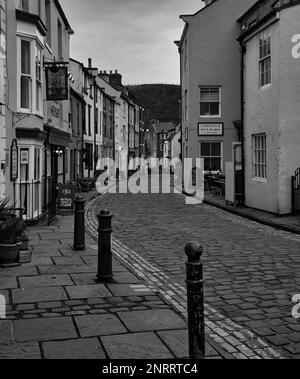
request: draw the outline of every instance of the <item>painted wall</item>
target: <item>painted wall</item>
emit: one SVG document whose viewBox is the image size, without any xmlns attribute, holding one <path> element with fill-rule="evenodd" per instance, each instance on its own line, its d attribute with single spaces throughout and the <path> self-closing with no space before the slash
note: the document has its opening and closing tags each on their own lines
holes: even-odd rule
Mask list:
<svg viewBox="0 0 300 379">
<path fill-rule="evenodd" d="M 264 30 L 271 33 L 272 67 L 272 84 L 260 87 L 259 78 L 259 34 L 257 34 L 246 44 L 245 65 L 245 167 L 246 189 L 246 205 L 250 207 L 256 208 L 276 213 L 279 211 L 278 206 L 278 151 L 279 147 L 278 143 L 279 133 L 278 120 L 279 116 L 278 112 L 279 98 L 279 44 L 278 44 L 280 32 L 279 24 L 278 22 Z M 267 137 L 267 180 L 253 178 L 252 157 L 252 134 L 266 133 Z"/>
<path fill-rule="evenodd" d="M 6 103 L 6 0 L 1 0 L 0 3 L 0 60 L 0 124 L 0 162 L 1 166 L 0 171 L 0 199 L 5 198 L 5 173 L 6 151 L 6 125 L 5 121 Z"/>
<path fill-rule="evenodd" d="M 62 54 L 64 61 L 69 62 L 69 40 L 70 36 L 65 26 L 61 15 L 56 7 L 54 0 L 50 0 L 51 8 L 51 46 L 46 45 L 46 39 L 34 24 L 22 21 L 16 19 L 16 10 L 20 4 L 19 0 L 12 0 L 7 2 L 7 58 L 9 63 L 9 67 L 7 71 L 10 91 L 8 97 L 8 103 L 10 111 L 6 113 L 7 146 L 10 147 L 12 141 L 16 136 L 16 128 L 35 128 L 43 130 L 44 123 L 69 133 L 69 101 L 58 102 L 49 102 L 43 101 L 43 111 L 39 115 L 34 109 L 26 113 L 22 113 L 19 104 L 19 98 L 18 89 L 20 86 L 20 82 L 18 78 L 19 63 L 20 59 L 18 55 L 18 36 L 28 36 L 32 41 L 37 40 L 43 50 L 43 54 L 46 62 L 51 62 L 58 59 L 58 19 L 62 25 Z M 45 8 L 45 1 L 40 1 L 41 7 L 38 7 L 38 0 L 29 0 L 29 12 L 36 15 L 39 15 L 43 22 L 46 23 Z M 13 190 L 13 185 L 10 180 L 10 163 L 8 159 L 8 166 L 6 172 L 6 194 L 10 196 Z M 45 99 L 45 78 L 43 74 L 42 80 L 43 96 L 43 100 Z M 38 146 L 42 146 L 41 141 L 36 141 Z M 70 179 L 67 174 L 66 180 Z M 27 144 L 28 141 L 21 141 Z"/>
<path fill-rule="evenodd" d="M 188 157 L 200 158 L 200 142 L 211 141 L 223 141 L 223 171 L 225 167 L 225 162 L 232 161 L 232 143 L 237 140 L 237 131 L 232 123 L 241 119 L 240 104 L 240 57 L 239 46 L 236 40 L 240 34 L 239 26 L 236 21 L 250 6 L 254 4 L 255 0 L 240 1 L 232 0 L 215 1 L 194 16 L 188 16 L 184 19 L 189 24 L 186 37 L 187 43 L 183 40 L 181 55 L 182 79 L 182 93 L 183 135 L 187 126 L 189 130 L 189 138 L 187 142 L 183 137 L 184 149 L 184 157 L 188 147 Z M 200 118 L 200 105 L 199 86 L 222 86 L 222 113 L 220 118 Z M 211 122 L 224 123 L 225 129 L 225 137 L 198 137 L 198 122 Z M 185 111 L 185 91 L 187 91 L 188 107 L 188 116 L 186 122 L 184 117 Z M 187 46 L 187 68 L 185 72 L 185 46 Z"/>
<path fill-rule="evenodd" d="M 300 164 L 300 109 L 299 105 L 300 91 L 299 67 L 300 61 L 292 57 L 292 37 L 300 32 L 299 28 L 300 6 L 298 5 L 280 11 L 280 20 L 268 28 L 272 37 L 272 84 L 262 88 L 258 87 L 258 36 L 253 37 L 247 44 L 245 84 L 246 108 L 245 118 L 246 156 L 246 205 L 252 207 L 283 215 L 291 212 L 291 177 Z M 252 134 L 262 132 L 267 134 L 267 180 L 256 180 L 252 178 Z"/>
<path fill-rule="evenodd" d="M 282 10 L 280 14 L 280 88 L 279 111 L 279 124 L 280 128 L 279 137 L 280 152 L 279 159 L 279 191 L 278 195 L 279 199 L 279 213 L 283 214 L 291 212 L 291 177 L 294 173 L 296 169 L 300 167 L 300 109 L 299 105 L 300 93 L 300 60 L 292 57 L 291 50 L 294 45 L 290 42 L 293 36 L 300 33 L 299 21 L 300 17 L 300 6 L 296 5 L 292 7 Z"/>
</svg>

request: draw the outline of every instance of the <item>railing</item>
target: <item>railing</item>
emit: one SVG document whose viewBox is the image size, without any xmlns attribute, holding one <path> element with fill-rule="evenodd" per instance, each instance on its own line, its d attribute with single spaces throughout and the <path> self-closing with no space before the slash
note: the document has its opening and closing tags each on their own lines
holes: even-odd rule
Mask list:
<svg viewBox="0 0 300 379">
<path fill-rule="evenodd" d="M 58 181 L 53 179 L 50 175 L 49 177 L 45 177 L 41 180 L 21 181 L 14 183 L 13 197 L 14 199 L 14 205 L 17 210 L 24 221 L 30 223 L 37 223 L 43 220 L 47 219 L 48 224 L 51 224 L 56 217 L 57 211 L 57 191 Z"/>
<path fill-rule="evenodd" d="M 24 221 L 39 221 L 43 214 L 43 193 L 42 191 L 43 185 L 41 181 L 33 181 L 22 181 L 14 183 L 14 203 L 16 209 L 22 210 L 22 217 Z"/>
<path fill-rule="evenodd" d="M 291 195 L 292 201 L 292 214 L 295 215 L 300 211 L 300 168 L 299 168 L 295 171 L 295 175 L 293 177 L 292 175 L 291 184 L 291 189 L 292 193 Z"/>
</svg>

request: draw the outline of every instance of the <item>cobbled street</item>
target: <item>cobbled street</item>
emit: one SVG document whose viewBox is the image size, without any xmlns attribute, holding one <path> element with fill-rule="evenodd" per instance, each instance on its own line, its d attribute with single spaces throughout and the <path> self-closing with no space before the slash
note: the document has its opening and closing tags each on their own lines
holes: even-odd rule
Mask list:
<svg viewBox="0 0 300 379">
<path fill-rule="evenodd" d="M 300 236 L 276 230 L 225 212 L 207 205 L 186 205 L 184 196 L 173 194 L 105 194 L 89 206 L 88 213 L 89 222 L 96 226 L 96 217 L 102 209 L 109 209 L 114 216 L 113 220 L 114 236 L 129 249 L 126 260 L 130 266 L 135 253 L 144 263 L 140 270 L 141 277 L 145 275 L 147 263 L 151 274 L 157 270 L 168 279 L 169 284 L 178 288 L 185 288 L 185 265 L 186 259 L 184 248 L 187 242 L 194 241 L 202 243 L 204 250 L 205 298 L 208 310 L 212 309 L 212 320 L 215 324 L 207 321 L 211 336 L 229 352 L 251 357 L 251 346 L 259 356 L 259 349 L 271 351 L 271 355 L 276 356 L 300 358 L 300 324 L 291 316 L 293 295 L 300 293 L 300 273 L 299 266 Z M 177 308 L 183 312 L 185 305 L 184 297 L 177 296 Z M 245 340 L 248 344 L 237 350 L 236 345 Z M 132 262 L 132 267 L 139 271 L 138 265 Z M 215 329 L 216 325 L 220 327 L 219 331 Z M 172 297 L 172 291 L 167 291 Z"/>
</svg>

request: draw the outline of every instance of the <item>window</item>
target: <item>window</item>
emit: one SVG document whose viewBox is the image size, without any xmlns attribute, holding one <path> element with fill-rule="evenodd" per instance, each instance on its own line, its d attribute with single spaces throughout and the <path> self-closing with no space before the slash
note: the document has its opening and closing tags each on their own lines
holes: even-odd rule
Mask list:
<svg viewBox="0 0 300 379">
<path fill-rule="evenodd" d="M 51 5 L 50 0 L 46 0 L 45 3 L 46 22 L 47 34 L 46 40 L 48 45 L 51 46 Z"/>
<path fill-rule="evenodd" d="M 35 64 L 36 70 L 36 109 L 37 113 L 42 113 L 42 50 L 36 44 L 35 48 L 36 58 Z"/>
<path fill-rule="evenodd" d="M 29 12 L 29 0 L 20 0 L 19 3 L 19 7 L 18 5 L 19 10 L 21 10 L 25 12 Z"/>
<path fill-rule="evenodd" d="M 86 143 L 85 148 L 86 148 L 85 163 L 85 168 L 88 170 L 92 170 L 93 168 L 93 145 L 88 143 Z"/>
<path fill-rule="evenodd" d="M 202 159 L 203 157 L 204 159 L 204 170 L 207 171 L 222 171 L 222 143 L 220 142 L 202 142 L 200 147 L 201 151 L 200 154 Z"/>
<path fill-rule="evenodd" d="M 267 179 L 267 158 L 266 153 L 267 155 L 266 149 L 267 145 L 266 140 L 266 134 L 261 134 L 257 135 L 253 135 L 252 138 L 253 163 L 253 178 L 262 179 Z"/>
<path fill-rule="evenodd" d="M 31 45 L 30 41 L 25 40 L 21 40 L 21 79 L 20 77 L 21 83 L 21 108 L 29 110 L 31 109 L 31 95 L 32 91 L 31 62 Z"/>
<path fill-rule="evenodd" d="M 98 126 L 99 112 L 98 108 L 95 108 L 95 134 L 98 134 L 99 130 L 98 131 Z"/>
<path fill-rule="evenodd" d="M 263 86 L 271 83 L 271 36 L 268 34 L 261 34 L 259 38 L 259 68 L 260 80 L 260 84 L 261 88 Z"/>
<path fill-rule="evenodd" d="M 77 117 L 77 135 L 80 135 L 80 107 L 78 102 L 77 104 L 77 115 L 76 113 Z"/>
<path fill-rule="evenodd" d="M 58 58 L 61 59 L 62 59 L 63 53 L 63 48 L 62 43 L 63 45 L 62 37 L 63 39 L 62 32 L 62 25 L 59 19 L 58 20 L 57 24 L 58 34 Z"/>
<path fill-rule="evenodd" d="M 39 148 L 35 148 L 34 151 L 34 180 L 36 181 L 40 180 L 41 172 L 40 174 L 41 166 L 41 149 Z"/>
<path fill-rule="evenodd" d="M 91 130 L 91 108 L 92 108 L 89 104 L 88 109 L 88 133 L 90 137 L 92 135 Z"/>
<path fill-rule="evenodd" d="M 43 94 L 42 87 L 42 50 L 40 46 L 36 41 L 27 39 L 20 38 L 18 41 L 18 55 L 19 59 L 18 72 L 18 107 L 21 112 L 31 112 L 39 115 L 43 115 L 43 103 L 42 98 Z"/>
<path fill-rule="evenodd" d="M 200 87 L 200 116 L 203 117 L 221 117 L 221 88 L 219 87 Z"/>
<path fill-rule="evenodd" d="M 70 102 L 70 106 L 69 121 L 69 126 L 72 130 L 72 131 L 74 135 L 74 128 L 73 119 L 74 113 L 73 100 L 71 97 Z"/>
</svg>

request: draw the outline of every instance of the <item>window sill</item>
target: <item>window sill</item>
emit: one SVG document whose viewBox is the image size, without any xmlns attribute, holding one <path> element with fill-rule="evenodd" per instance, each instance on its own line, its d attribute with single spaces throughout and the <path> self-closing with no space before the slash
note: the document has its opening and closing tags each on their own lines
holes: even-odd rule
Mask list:
<svg viewBox="0 0 300 379">
<path fill-rule="evenodd" d="M 219 119 L 223 116 L 220 115 L 216 116 L 201 116 L 200 114 L 199 119 Z"/>
<path fill-rule="evenodd" d="M 252 181 L 257 182 L 264 183 L 268 183 L 268 180 L 263 178 L 252 178 Z"/>
<path fill-rule="evenodd" d="M 261 85 L 259 89 L 262 90 L 266 90 L 272 87 L 272 84 L 270 83 L 268 84 L 266 84 L 262 86 Z"/>
</svg>

